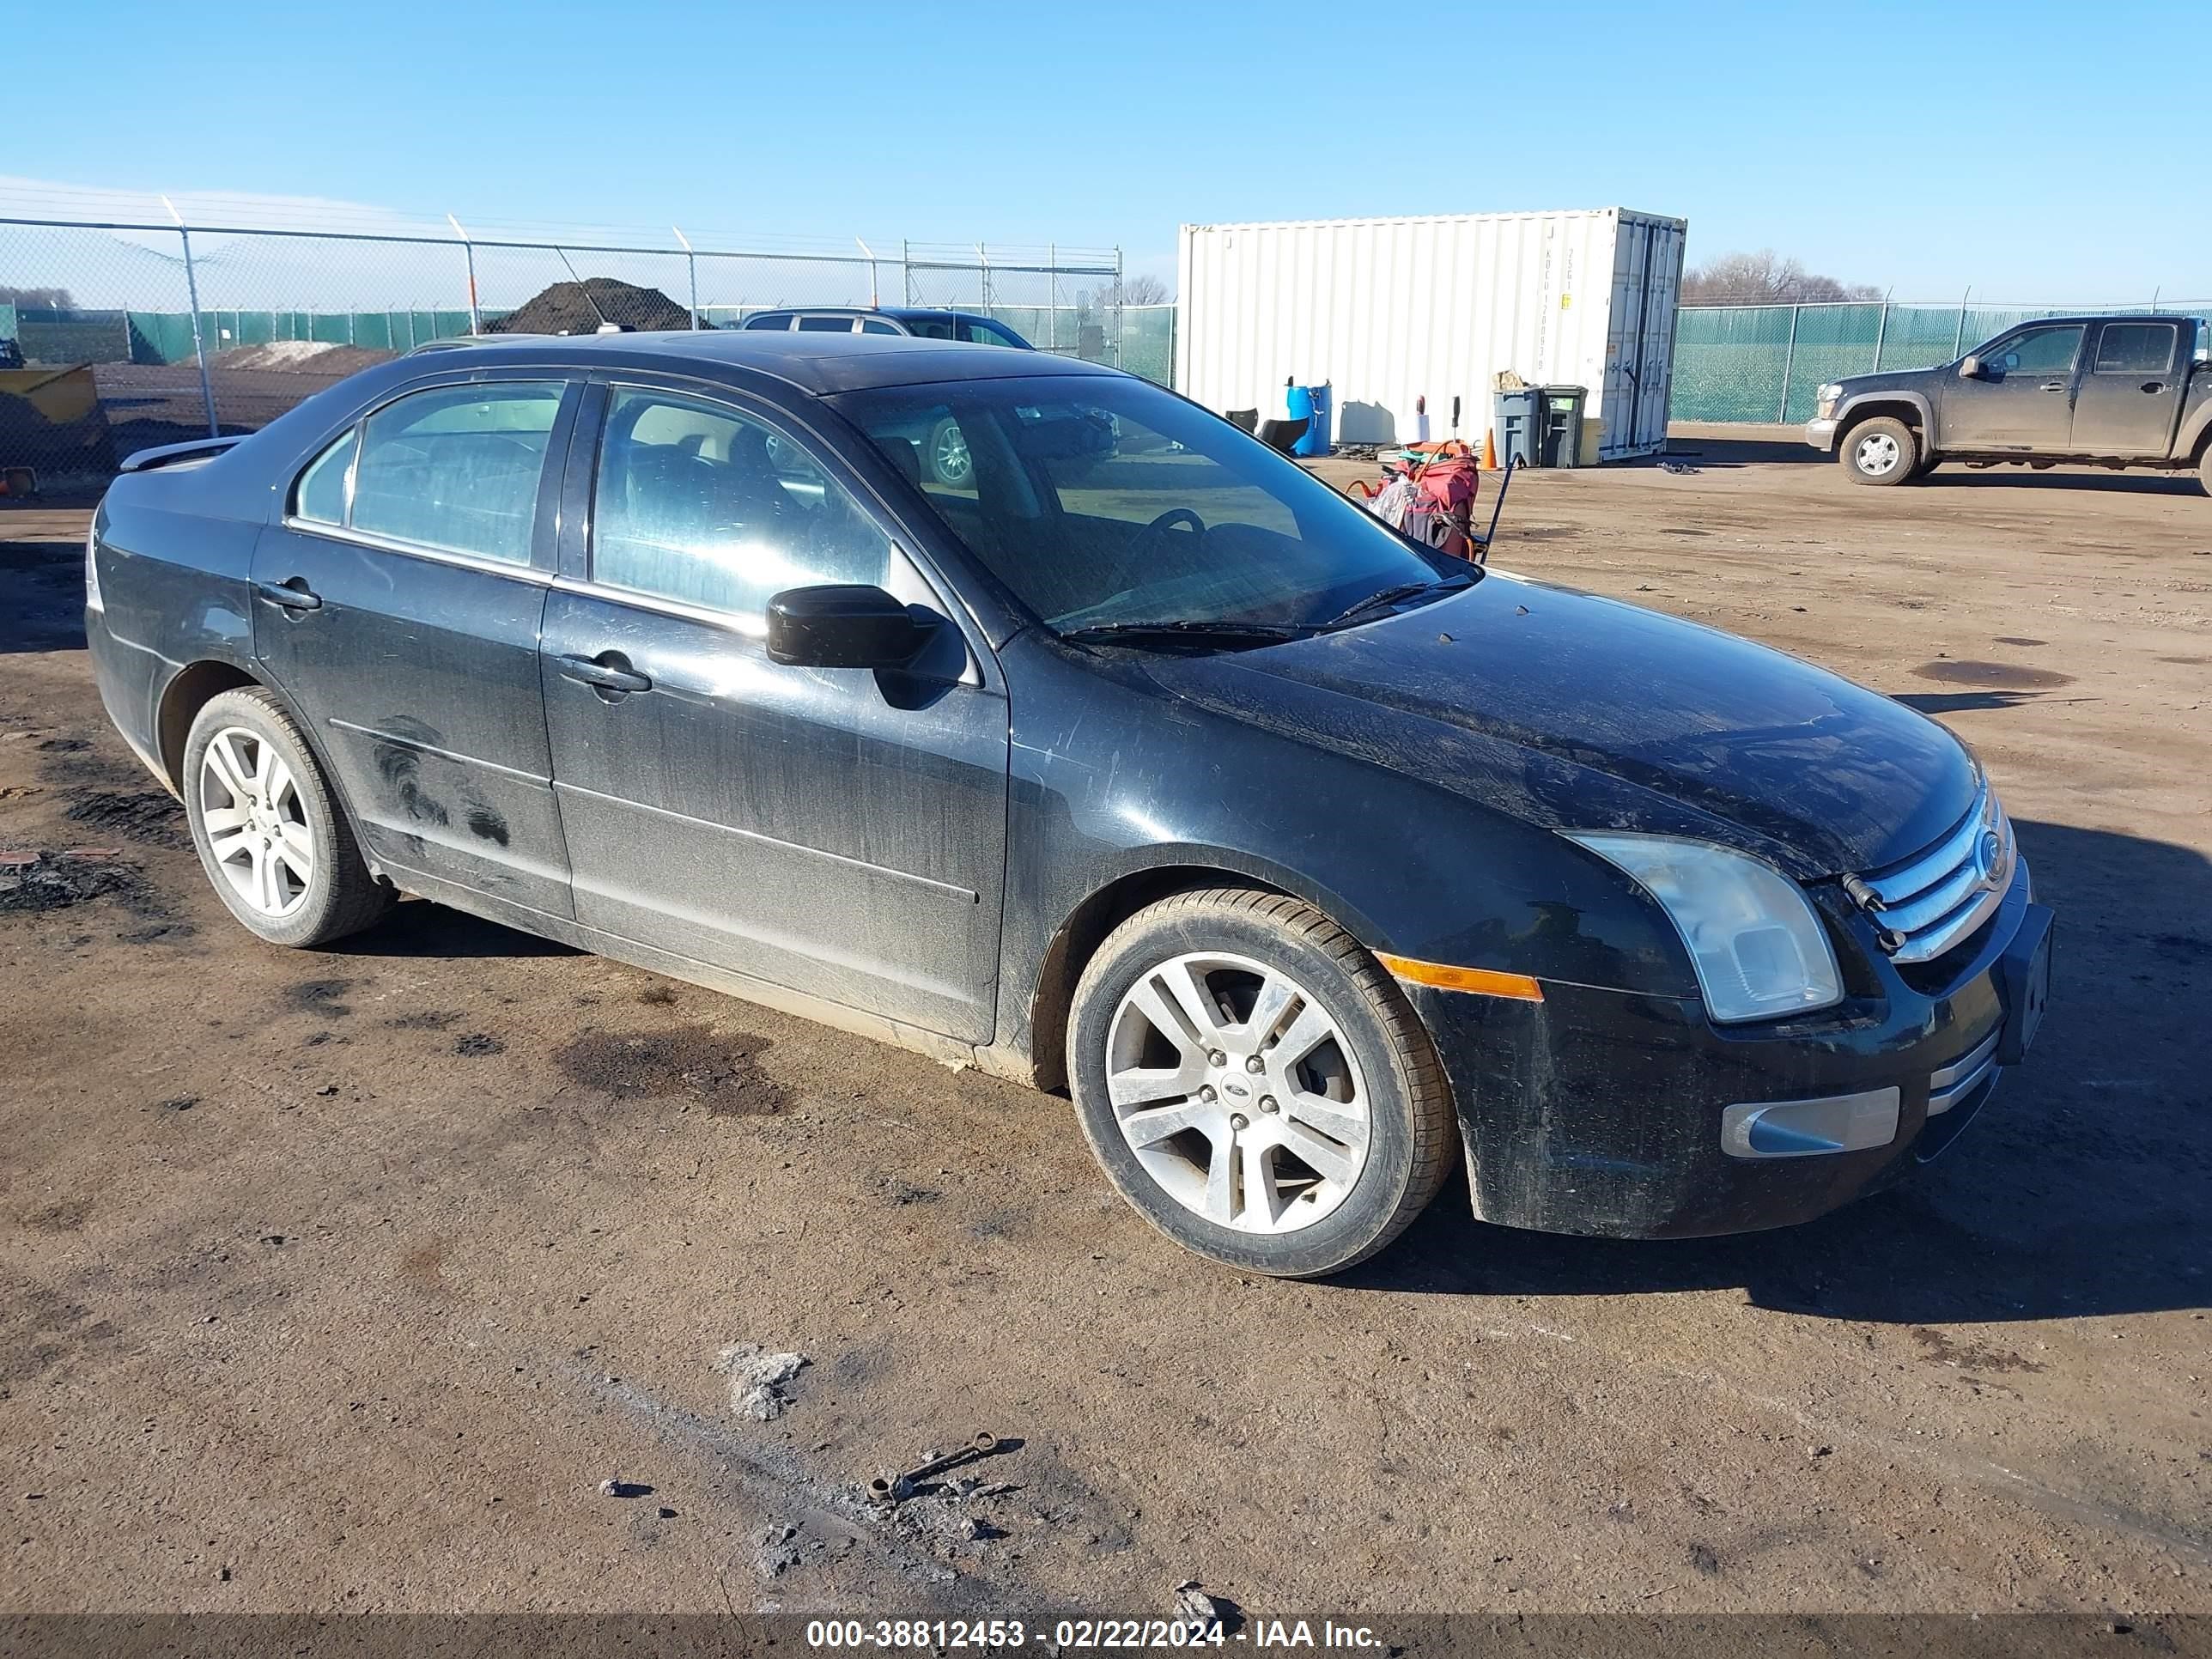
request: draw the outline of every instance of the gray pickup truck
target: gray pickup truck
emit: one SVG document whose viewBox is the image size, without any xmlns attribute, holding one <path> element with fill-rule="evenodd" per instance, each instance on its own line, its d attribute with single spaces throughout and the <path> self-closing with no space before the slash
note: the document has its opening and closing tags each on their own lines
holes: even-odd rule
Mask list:
<svg viewBox="0 0 2212 1659">
<path fill-rule="evenodd" d="M 1833 453 L 1854 482 L 1888 486 L 1913 479 L 1947 460 L 1973 465 L 2074 464 L 2196 471 L 2212 495 L 2212 330 L 2201 319 L 2161 313 L 2042 319 L 2016 325 L 1954 362 L 1923 369 L 1875 373 L 1821 386 L 1805 440 L 1816 449 Z"/>
</svg>

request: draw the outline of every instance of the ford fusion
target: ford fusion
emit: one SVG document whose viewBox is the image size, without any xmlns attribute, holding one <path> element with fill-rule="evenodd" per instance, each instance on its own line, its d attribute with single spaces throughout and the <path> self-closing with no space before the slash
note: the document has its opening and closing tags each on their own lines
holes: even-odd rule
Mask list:
<svg viewBox="0 0 2212 1659">
<path fill-rule="evenodd" d="M 2050 924 L 1990 780 L 1946 730 L 1893 702 L 1792 658 L 1702 627 L 1426 551 L 1224 421 L 1133 377 L 1041 354 L 877 336 L 754 332 L 502 340 L 421 351 L 338 383 L 254 434 L 139 454 L 107 494 L 88 544 L 88 635 L 106 708 L 144 763 L 183 799 L 206 877 L 242 926 L 271 944 L 313 948 L 373 925 L 405 893 L 1067 1095 L 1105 1176 L 1147 1221 L 1199 1254 L 1259 1273 L 1327 1274 L 1380 1250 L 1464 1160 L 1476 1214 L 1514 1227 L 1632 1237 L 1725 1233 L 1803 1221 L 1901 1176 L 1954 1139 L 2033 1038 L 2047 992 Z M 951 479 L 920 448 L 950 423 L 970 463 Z"/>
</svg>

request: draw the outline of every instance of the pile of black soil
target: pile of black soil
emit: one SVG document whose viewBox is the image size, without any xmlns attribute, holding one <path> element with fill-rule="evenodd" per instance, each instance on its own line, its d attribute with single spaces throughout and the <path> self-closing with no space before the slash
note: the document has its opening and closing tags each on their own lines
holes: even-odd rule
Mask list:
<svg viewBox="0 0 2212 1659">
<path fill-rule="evenodd" d="M 660 291 L 604 276 L 553 284 L 514 311 L 484 325 L 488 332 L 583 335 L 594 333 L 605 322 L 622 329 L 641 331 L 690 329 L 690 313 Z"/>
<path fill-rule="evenodd" d="M 64 811 L 67 818 L 158 847 L 183 848 L 190 844 L 182 805 L 165 792 L 155 790 L 132 792 L 89 790 L 80 793 Z"/>
</svg>

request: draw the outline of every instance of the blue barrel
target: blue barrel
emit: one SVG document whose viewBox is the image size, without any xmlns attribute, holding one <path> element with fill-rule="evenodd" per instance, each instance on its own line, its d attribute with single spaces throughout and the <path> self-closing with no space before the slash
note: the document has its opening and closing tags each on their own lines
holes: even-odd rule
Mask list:
<svg viewBox="0 0 2212 1659">
<path fill-rule="evenodd" d="M 1299 389 L 1306 393 L 1310 419 L 1307 432 L 1294 444 L 1294 453 L 1300 456 L 1325 458 L 1332 453 L 1332 395 L 1329 383 L 1320 386 Z"/>
<path fill-rule="evenodd" d="M 1285 382 L 1285 410 L 1287 417 L 1293 422 L 1302 419 L 1309 420 L 1308 433 L 1311 428 L 1311 418 L 1314 413 L 1312 388 Z M 1292 447 L 1292 453 L 1307 454 L 1305 436 L 1302 435 Z"/>
</svg>

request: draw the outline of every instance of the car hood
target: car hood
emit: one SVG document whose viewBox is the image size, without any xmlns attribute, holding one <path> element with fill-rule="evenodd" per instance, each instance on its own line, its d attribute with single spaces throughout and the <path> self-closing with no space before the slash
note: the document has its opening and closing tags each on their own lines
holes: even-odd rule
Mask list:
<svg viewBox="0 0 2212 1659">
<path fill-rule="evenodd" d="M 1892 700 L 1793 657 L 1709 628 L 1587 593 L 1492 572 L 1466 592 L 1369 624 L 1252 652 L 1153 659 L 1149 672 L 1165 690 L 1222 714 L 1407 774 L 1528 821 L 1560 829 L 1623 830 L 1710 839 L 1765 858 L 1802 879 L 1879 868 L 1931 844 L 1968 811 L 1979 781 L 1976 763 L 1945 729 Z"/>
</svg>

